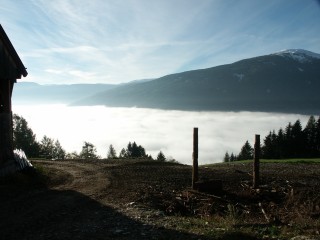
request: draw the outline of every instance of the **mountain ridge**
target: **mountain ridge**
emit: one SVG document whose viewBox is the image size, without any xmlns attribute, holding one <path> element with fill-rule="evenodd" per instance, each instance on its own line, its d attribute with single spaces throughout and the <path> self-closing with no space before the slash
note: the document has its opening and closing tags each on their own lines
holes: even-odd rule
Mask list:
<svg viewBox="0 0 320 240">
<path fill-rule="evenodd" d="M 277 54 L 272 54 L 241 60 L 234 63 L 203 69 L 189 71 L 167 75 L 146 83 L 142 83 L 138 85 L 118 87 L 95 95 L 91 97 L 75 103 L 75 105 L 94 105 L 98 103 L 102 105 L 121 107 L 139 107 L 184 110 L 252 111 L 307 113 L 319 112 L 319 107 L 320 99 L 315 89 L 320 89 L 320 59 L 308 55 L 308 61 L 301 61 L 302 57 L 306 58 L 305 52 L 300 51 L 292 52 L 289 58 L 284 52 L 281 57 Z"/>
<path fill-rule="evenodd" d="M 150 79 L 124 84 L 114 85 L 106 87 L 100 87 L 94 91 L 83 93 L 73 98 L 69 98 L 67 104 L 80 106 L 101 105 L 113 107 L 136 107 L 181 110 L 210 111 L 254 111 L 316 114 L 320 112 L 320 98 L 317 90 L 320 89 L 320 54 L 315 53 L 301 49 L 290 49 L 271 54 L 245 59 L 232 63 L 204 69 L 200 69 L 166 75 L 156 79 Z"/>
<path fill-rule="evenodd" d="M 298 56 L 299 57 L 295 59 L 301 60 L 299 59 L 303 58 L 301 59 L 308 57 L 320 59 L 320 54 L 319 54 L 309 51 L 302 49 L 287 49 L 273 54 L 283 56 L 285 56 L 289 55 L 294 58 Z"/>
</svg>

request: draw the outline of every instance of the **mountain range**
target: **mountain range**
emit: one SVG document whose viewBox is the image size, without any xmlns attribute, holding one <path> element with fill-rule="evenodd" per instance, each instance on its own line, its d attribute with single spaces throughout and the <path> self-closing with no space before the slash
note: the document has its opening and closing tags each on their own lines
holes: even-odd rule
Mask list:
<svg viewBox="0 0 320 240">
<path fill-rule="evenodd" d="M 104 105 L 114 107 L 133 107 L 184 110 L 209 111 L 254 111 L 311 114 L 320 114 L 320 54 L 298 49 L 291 49 L 267 55 L 242 60 L 231 64 L 167 75 L 159 78 L 136 81 L 118 85 L 102 84 L 47 85 L 41 85 L 33 83 L 19 83 L 15 85 L 13 100 L 24 101 L 32 100 L 36 101 L 57 102 L 73 105 Z"/>
</svg>

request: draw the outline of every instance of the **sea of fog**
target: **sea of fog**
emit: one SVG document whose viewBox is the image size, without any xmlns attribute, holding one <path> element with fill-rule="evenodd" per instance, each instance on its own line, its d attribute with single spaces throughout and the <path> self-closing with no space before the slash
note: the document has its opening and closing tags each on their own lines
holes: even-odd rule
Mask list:
<svg viewBox="0 0 320 240">
<path fill-rule="evenodd" d="M 192 164 L 193 128 L 199 127 L 199 164 L 221 162 L 226 152 L 238 154 L 245 141 L 248 140 L 253 145 L 255 134 L 260 134 L 262 142 L 270 130 L 277 130 L 281 127 L 285 127 L 290 122 L 294 122 L 299 118 L 304 128 L 309 116 L 304 115 L 254 112 L 212 112 L 178 111 L 135 108 L 112 108 L 101 106 L 80 107 L 60 105 L 21 105 L 13 104 L 13 112 L 24 117 L 35 134 L 39 142 L 45 134 L 51 138 L 59 140 L 64 149 L 68 152 L 80 152 L 85 140 L 95 145 L 100 156 L 105 158 L 110 144 L 114 146 L 118 154 L 122 148 L 126 148 L 129 141 L 134 141 L 145 148 L 147 153 L 155 158 L 160 150 L 169 158 L 173 158 L 184 164 Z"/>
</svg>

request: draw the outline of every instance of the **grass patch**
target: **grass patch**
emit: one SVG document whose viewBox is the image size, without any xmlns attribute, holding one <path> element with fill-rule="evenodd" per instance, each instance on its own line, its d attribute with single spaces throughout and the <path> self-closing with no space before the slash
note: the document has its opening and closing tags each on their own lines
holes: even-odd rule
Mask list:
<svg viewBox="0 0 320 240">
<path fill-rule="evenodd" d="M 301 164 L 299 163 L 306 164 L 320 164 L 320 158 L 297 158 L 293 159 L 260 159 L 260 163 L 282 163 L 297 164 Z M 211 166 L 220 165 L 236 164 L 251 163 L 254 161 L 252 160 L 239 160 L 241 161 L 237 161 L 225 163 L 221 163 L 207 164 L 201 166 L 203 166 L 207 167 Z"/>
<path fill-rule="evenodd" d="M 318 164 L 320 163 L 320 159 L 318 158 L 298 158 L 294 159 L 261 159 L 260 162 L 263 163 L 294 163 L 292 164 L 301 163 L 318 163 Z M 242 161 L 237 161 L 233 163 L 235 163 L 239 162 L 240 163 L 248 163 L 254 161 L 252 160 L 244 160 Z"/>
<path fill-rule="evenodd" d="M 228 215 L 224 217 L 220 216 L 214 216 L 201 218 L 187 217 L 172 217 L 169 225 L 176 230 L 181 231 L 190 232 L 199 235 L 201 235 L 209 239 L 225 239 L 229 240 L 240 239 L 246 240 L 255 239 L 262 239 L 263 237 L 267 239 L 277 238 L 278 239 L 282 239 L 280 229 L 272 225 L 268 226 L 265 225 L 261 226 L 243 225 L 243 226 L 235 224 L 233 216 Z"/>
</svg>

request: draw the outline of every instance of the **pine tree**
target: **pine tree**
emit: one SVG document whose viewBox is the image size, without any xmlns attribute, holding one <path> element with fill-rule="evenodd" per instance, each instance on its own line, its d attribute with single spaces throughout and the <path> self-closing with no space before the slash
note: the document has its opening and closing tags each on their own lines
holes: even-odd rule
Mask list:
<svg viewBox="0 0 320 240">
<path fill-rule="evenodd" d="M 108 150 L 107 157 L 109 159 L 115 159 L 117 157 L 116 152 L 116 151 L 111 143 Z"/>
<path fill-rule="evenodd" d="M 320 117 L 316 122 L 315 117 L 311 115 L 306 126 L 303 130 L 299 118 L 293 125 L 289 122 L 285 129 L 280 128 L 277 135 L 274 130 L 265 137 L 263 146 L 262 147 L 262 157 L 267 159 L 274 158 L 278 159 L 285 158 L 317 157 L 320 157 Z M 248 147 L 247 141 L 241 151 L 237 159 L 244 159 L 248 158 L 247 152 L 250 152 L 250 148 Z"/>
<path fill-rule="evenodd" d="M 253 149 L 249 142 L 247 141 L 246 141 L 242 148 L 241 149 L 241 150 L 238 156 L 238 160 L 242 160 L 253 159 Z"/>
<path fill-rule="evenodd" d="M 230 162 L 230 157 L 228 152 L 228 150 L 225 154 L 223 161 L 224 162 Z"/>
<path fill-rule="evenodd" d="M 274 132 L 271 132 L 271 130 L 267 136 L 266 136 L 264 140 L 264 144 L 262 148 L 262 154 L 263 158 L 270 159 L 274 158 L 275 153 L 274 152 L 274 143 L 275 145 L 274 136 Z"/>
<path fill-rule="evenodd" d="M 45 134 L 40 142 L 40 147 L 41 155 L 46 158 L 49 159 L 55 158 L 54 157 L 54 141 L 53 139 L 48 137 Z"/>
<path fill-rule="evenodd" d="M 136 142 L 133 142 L 132 145 L 130 141 L 127 147 L 126 154 L 127 157 L 131 158 L 135 158 L 146 157 L 146 153 L 144 148 L 140 145 L 138 146 Z"/>
<path fill-rule="evenodd" d="M 292 126 L 290 122 L 289 122 L 285 129 L 284 140 L 284 158 L 289 158 L 293 155 L 292 146 L 293 139 L 292 134 Z"/>
<path fill-rule="evenodd" d="M 315 145 L 316 145 L 315 149 L 316 147 L 316 157 L 320 157 L 320 115 L 316 123 L 316 133 L 315 135 L 316 141 Z"/>
<path fill-rule="evenodd" d="M 97 159 L 99 158 L 96 153 L 97 153 L 96 147 L 91 143 L 89 142 L 84 142 L 84 144 L 82 148 L 82 151 L 80 153 L 80 158 L 85 159 Z"/>
<path fill-rule="evenodd" d="M 147 156 L 144 148 L 140 145 L 138 147 L 139 157 L 146 157 Z"/>
<path fill-rule="evenodd" d="M 36 136 L 28 125 L 27 121 L 23 117 L 16 114 L 14 114 L 13 117 L 13 145 L 15 149 L 22 149 L 28 157 L 39 157 L 40 148 L 39 144 L 36 140 Z"/>
<path fill-rule="evenodd" d="M 65 150 L 62 147 L 59 141 L 60 140 L 56 140 L 54 143 L 53 150 L 52 158 L 55 159 L 64 159 L 66 154 Z"/>
<path fill-rule="evenodd" d="M 160 151 L 157 156 L 157 161 L 164 162 L 166 161 L 166 157 L 165 156 L 162 152 L 163 151 Z"/>
<path fill-rule="evenodd" d="M 278 132 L 278 134 L 276 140 L 275 148 L 276 148 L 275 150 L 276 158 L 279 159 L 283 158 L 284 154 L 285 137 L 284 133 L 281 127 Z"/>
<path fill-rule="evenodd" d="M 231 152 L 230 158 L 230 162 L 236 161 L 237 160 L 237 156 L 236 156 L 232 153 Z"/>
<path fill-rule="evenodd" d="M 292 156 L 290 157 L 296 158 L 303 157 L 304 155 L 306 146 L 305 143 L 306 142 L 304 136 L 300 120 L 298 120 L 293 124 L 292 129 L 292 141 L 291 145 L 292 151 Z"/>
<path fill-rule="evenodd" d="M 128 158 L 132 157 L 132 145 L 130 141 L 127 146 L 126 153 L 126 157 Z"/>
<path fill-rule="evenodd" d="M 123 147 L 119 154 L 119 158 L 127 158 L 128 156 L 127 157 L 127 152 Z"/>
<path fill-rule="evenodd" d="M 317 145 L 316 147 L 317 138 L 316 134 L 317 124 L 315 119 L 314 116 L 310 116 L 310 117 L 304 130 L 303 130 L 306 140 L 306 153 L 308 157 L 316 157 L 317 155 Z"/>
<path fill-rule="evenodd" d="M 138 146 L 135 141 L 134 141 L 132 145 L 131 157 L 133 158 L 137 158 L 140 157 L 140 151 L 138 147 Z"/>
</svg>

